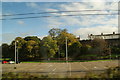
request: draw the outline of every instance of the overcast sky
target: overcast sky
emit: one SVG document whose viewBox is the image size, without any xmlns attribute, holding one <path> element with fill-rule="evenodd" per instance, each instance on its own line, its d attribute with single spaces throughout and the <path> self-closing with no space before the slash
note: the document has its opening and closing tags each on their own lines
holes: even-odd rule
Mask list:
<svg viewBox="0 0 120 80">
<path fill-rule="evenodd" d="M 118 16 L 116 15 L 87 15 L 83 16 L 75 16 L 57 17 L 50 17 L 44 18 L 46 17 L 41 18 L 27 19 L 7 20 L 3 20 L 2 25 L 3 26 L 2 31 L 2 42 L 5 43 L 11 43 L 11 41 L 15 39 L 15 37 L 21 36 L 19 37 L 33 36 L 37 36 L 41 38 L 47 35 L 48 35 L 48 31 L 52 28 L 58 28 L 62 29 L 66 28 L 68 31 L 68 32 L 72 33 L 77 36 L 81 35 L 81 39 L 87 39 L 88 34 L 99 34 L 103 33 L 107 34 L 108 33 L 117 32 L 118 30 Z M 118 10 L 118 3 L 114 2 L 107 2 L 103 1 L 101 2 L 68 2 L 70 3 L 64 2 L 17 2 L 8 2 L 2 3 L 2 14 L 5 15 L 19 14 L 26 13 L 34 13 L 45 12 L 64 11 L 69 11 L 88 10 L 106 10 L 104 11 L 91 11 L 73 12 L 65 12 L 57 13 L 41 14 L 27 15 L 21 16 L 21 15 L 6 17 L 2 17 L 5 19 L 26 17 L 45 16 L 50 16 L 67 15 L 71 15 L 90 14 L 113 14 L 118 12 L 112 10 Z M 92 1 L 94 0 L 90 0 Z"/>
</svg>

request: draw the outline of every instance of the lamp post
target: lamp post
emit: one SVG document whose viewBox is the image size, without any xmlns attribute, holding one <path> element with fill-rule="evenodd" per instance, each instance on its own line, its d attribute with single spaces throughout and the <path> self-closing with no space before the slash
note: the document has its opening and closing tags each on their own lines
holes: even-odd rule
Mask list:
<svg viewBox="0 0 120 80">
<path fill-rule="evenodd" d="M 17 60 L 16 61 L 18 65 L 19 62 L 19 58 L 18 57 L 19 53 L 18 55 L 19 51 L 19 48 L 17 46 L 17 56 L 16 54 L 17 58 Z"/>
<path fill-rule="evenodd" d="M 70 74 L 71 77 L 71 65 L 68 61 L 68 51 L 67 40 L 68 38 L 66 36 L 66 61 Z"/>
<path fill-rule="evenodd" d="M 66 62 L 68 60 L 68 56 L 67 45 L 67 36 L 66 38 Z"/>
<path fill-rule="evenodd" d="M 19 41 L 15 41 L 15 64 L 14 69 L 16 69 L 16 64 L 18 60 L 18 53 L 16 52 L 18 52 L 16 44 L 16 42 L 17 42 Z M 17 56 L 17 61 L 16 59 Z"/>
<path fill-rule="evenodd" d="M 14 69 L 16 69 L 16 40 L 15 43 L 15 64 Z"/>
</svg>

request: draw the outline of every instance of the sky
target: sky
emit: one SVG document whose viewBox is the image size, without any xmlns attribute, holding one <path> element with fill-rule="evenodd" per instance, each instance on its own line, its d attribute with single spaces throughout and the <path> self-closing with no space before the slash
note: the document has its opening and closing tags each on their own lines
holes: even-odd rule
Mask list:
<svg viewBox="0 0 120 80">
<path fill-rule="evenodd" d="M 3 2 L 2 5 L 2 15 L 10 15 L 17 14 L 34 13 L 47 12 L 66 11 L 70 11 L 89 10 L 106 10 L 104 11 L 90 11 L 72 12 L 67 12 L 55 13 L 37 14 L 25 15 L 7 16 L 3 16 L 2 18 L 7 20 L 2 20 L 2 33 L 0 30 L 2 37 L 2 42 L 0 42 L 0 44 L 2 43 L 6 43 L 10 44 L 16 37 L 23 37 L 23 38 L 27 36 L 37 36 L 42 39 L 44 37 L 48 35 L 48 31 L 52 28 L 57 28 L 64 29 L 66 28 L 70 34 L 71 33 L 75 35 L 75 36 L 79 36 L 80 34 L 81 39 L 87 39 L 88 34 L 102 34 L 100 33 L 110 34 L 114 32 L 118 33 L 118 15 L 93 15 L 75 16 L 54 17 L 55 16 L 67 15 L 71 15 L 90 14 L 114 14 L 118 12 L 113 10 L 118 10 L 118 3 L 116 2 L 107 2 L 103 1 L 101 2 Z M 35 17 L 37 16 L 54 16 L 50 17 L 46 17 L 23 19 L 18 19 L 10 20 L 8 19 L 14 18 L 31 17 Z M 94 0 L 90 0 L 92 1 Z"/>
</svg>

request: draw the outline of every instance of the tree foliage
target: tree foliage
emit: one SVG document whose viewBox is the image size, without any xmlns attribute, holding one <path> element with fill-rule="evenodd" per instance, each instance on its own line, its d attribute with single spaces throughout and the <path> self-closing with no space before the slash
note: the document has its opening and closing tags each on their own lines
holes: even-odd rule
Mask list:
<svg viewBox="0 0 120 80">
<path fill-rule="evenodd" d="M 50 36 L 46 36 L 48 37 L 44 37 L 41 42 L 41 54 L 42 52 L 43 56 L 46 56 L 48 58 L 53 58 L 57 51 L 58 51 L 58 47 L 56 43 L 57 43 L 57 41 L 52 39 L 52 37 Z"/>
<path fill-rule="evenodd" d="M 17 48 L 19 55 L 19 60 L 39 60 L 44 59 L 61 58 L 65 58 L 66 54 L 66 39 L 67 41 L 68 53 L 68 57 L 74 59 L 80 59 L 80 57 L 84 55 L 88 55 L 93 54 L 103 56 L 110 55 L 108 54 L 112 53 L 110 52 L 119 54 L 120 50 L 119 46 L 109 47 L 107 42 L 105 40 L 101 39 L 95 39 L 89 42 L 91 43 L 87 44 L 81 44 L 79 40 L 76 37 L 76 36 L 66 31 L 68 30 L 64 29 L 52 28 L 54 29 L 50 29 L 48 33 L 50 34 L 42 39 L 42 40 L 36 36 L 28 36 L 24 38 L 20 37 L 16 37 L 11 43 L 10 45 L 6 44 L 3 44 L 1 45 L 2 49 L 2 57 L 5 58 L 9 57 L 14 59 L 15 53 L 15 41 L 16 43 Z"/>
<path fill-rule="evenodd" d="M 99 55 L 109 55 L 111 53 L 110 50 L 110 49 L 107 43 L 104 39 L 95 38 L 92 42 L 91 47 L 92 45 L 93 52 L 91 52 Z"/>
</svg>

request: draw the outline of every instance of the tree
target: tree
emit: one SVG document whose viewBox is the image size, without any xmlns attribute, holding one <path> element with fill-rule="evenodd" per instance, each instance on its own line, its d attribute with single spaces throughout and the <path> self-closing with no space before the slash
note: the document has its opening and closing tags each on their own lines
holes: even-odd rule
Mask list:
<svg viewBox="0 0 120 80">
<path fill-rule="evenodd" d="M 60 35 L 61 32 L 67 32 L 67 29 L 61 29 L 57 28 L 53 28 L 51 29 L 50 29 L 48 33 L 49 33 L 50 36 L 54 39 L 59 35 Z"/>
<path fill-rule="evenodd" d="M 40 50 L 39 52 L 40 48 L 39 44 L 35 41 L 33 40 L 28 40 L 30 41 L 27 41 L 25 45 L 26 47 L 27 53 L 27 57 L 33 59 L 37 58 L 35 57 L 40 57 L 40 52 L 39 54 Z"/>
<path fill-rule="evenodd" d="M 57 36 L 58 45 L 59 43 L 60 45 L 65 44 L 66 38 L 67 36 L 68 45 L 70 45 L 75 42 L 77 42 L 77 41 L 76 37 L 72 34 L 67 32 L 61 32 L 60 35 Z"/>
<path fill-rule="evenodd" d="M 32 40 L 38 43 L 40 43 L 41 40 L 39 40 L 41 39 L 36 36 L 28 36 L 24 38 L 25 41 L 29 41 Z"/>
<path fill-rule="evenodd" d="M 16 50 L 18 55 L 19 61 L 23 58 L 25 58 L 24 54 L 25 56 L 25 52 L 23 51 L 25 51 L 23 47 L 23 45 L 27 42 L 21 37 L 16 37 L 15 40 L 12 41 L 10 45 L 10 52 L 9 52 L 12 56 L 13 54 L 13 59 L 15 55 L 15 41 L 16 43 L 16 48 L 17 46 Z"/>
<path fill-rule="evenodd" d="M 27 57 L 33 60 L 36 60 L 37 58 L 37 60 L 41 58 L 40 47 L 40 42 L 41 42 L 40 38 L 39 38 L 36 36 L 28 36 L 23 39 L 26 41 L 26 45 L 25 43 L 24 48 L 25 48 L 27 52 L 25 53 L 27 53 Z"/>
<path fill-rule="evenodd" d="M 91 45 L 93 49 L 93 53 L 100 55 L 106 55 L 110 54 L 110 48 L 108 46 L 107 42 L 103 39 L 96 38 L 92 41 L 92 45 Z"/>
<path fill-rule="evenodd" d="M 87 44 L 83 44 L 85 45 L 82 45 L 81 50 L 81 55 L 87 55 L 91 54 L 91 50 L 92 46 Z"/>
<path fill-rule="evenodd" d="M 82 45 L 82 44 L 79 43 L 81 42 L 74 42 L 71 46 L 70 44 L 68 51 L 69 49 L 68 53 L 70 57 L 74 59 L 78 59 L 79 57 L 80 55 L 81 57 L 81 51 L 80 53 Z"/>
<path fill-rule="evenodd" d="M 3 43 L 5 44 L 2 44 L 2 57 L 5 58 L 10 58 L 11 54 L 9 52 L 9 45 L 7 43 Z"/>
<path fill-rule="evenodd" d="M 50 36 L 46 36 L 48 37 L 44 37 L 41 42 L 41 52 L 44 58 L 53 58 L 54 56 L 58 51 L 57 41 L 52 39 L 52 37 Z"/>
<path fill-rule="evenodd" d="M 66 43 L 66 37 L 67 39 L 68 44 L 67 42 L 68 47 L 72 45 L 74 43 L 75 43 L 79 42 L 77 38 L 72 34 L 67 32 L 67 30 L 65 29 L 63 30 L 62 30 L 60 34 L 56 37 L 58 46 L 59 46 L 60 53 L 62 56 L 60 57 L 65 57 L 65 53 Z"/>
<path fill-rule="evenodd" d="M 49 32 L 48 32 L 51 37 L 54 38 L 58 35 L 60 34 L 61 30 L 62 29 L 55 28 L 51 28 L 53 29 L 49 30 Z"/>
</svg>

